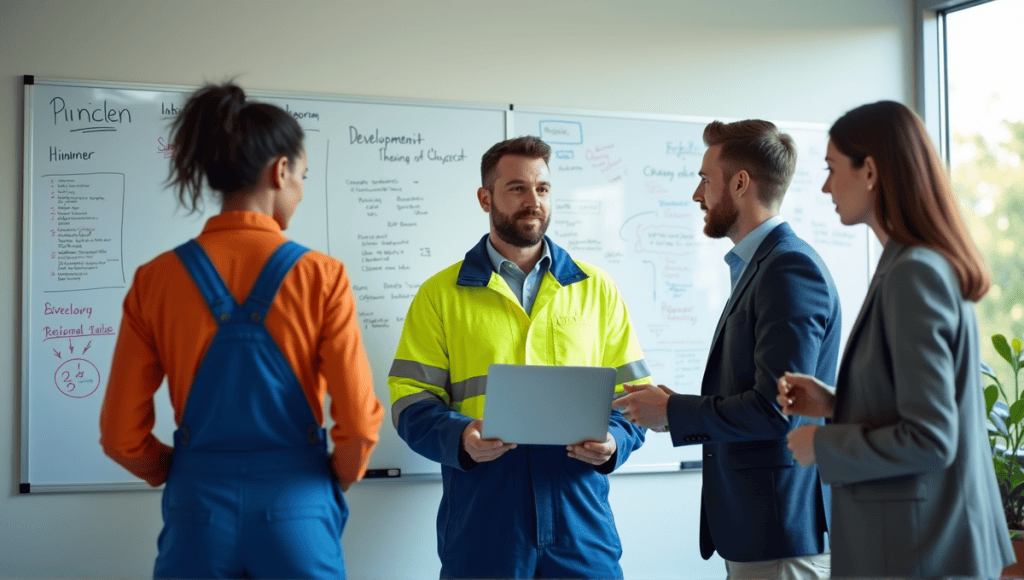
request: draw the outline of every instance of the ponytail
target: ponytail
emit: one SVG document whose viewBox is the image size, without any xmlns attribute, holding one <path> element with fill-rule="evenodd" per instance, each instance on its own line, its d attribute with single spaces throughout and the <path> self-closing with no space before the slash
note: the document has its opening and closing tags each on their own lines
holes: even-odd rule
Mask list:
<svg viewBox="0 0 1024 580">
<path fill-rule="evenodd" d="M 193 213 L 198 210 L 204 180 L 224 198 L 248 191 L 257 184 L 268 162 L 283 155 L 292 163 L 303 151 L 303 132 L 297 121 L 285 111 L 273 105 L 247 101 L 244 91 L 232 82 L 221 85 L 208 85 L 196 91 L 185 104 L 180 115 L 172 122 L 171 135 L 174 151 L 168 184 L 176 189 L 179 202 Z"/>
</svg>

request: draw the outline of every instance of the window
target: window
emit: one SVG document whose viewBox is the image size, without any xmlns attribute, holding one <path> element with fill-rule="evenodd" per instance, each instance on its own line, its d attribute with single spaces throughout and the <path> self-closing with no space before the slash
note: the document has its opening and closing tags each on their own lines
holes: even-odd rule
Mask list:
<svg viewBox="0 0 1024 580">
<path fill-rule="evenodd" d="M 982 359 L 996 366 L 997 356 L 989 338 L 996 333 L 1024 339 L 1024 50 L 1020 47 L 1024 33 L 1024 0 L 992 0 L 947 6 L 951 2 L 934 2 L 940 9 L 935 13 L 932 26 L 934 43 L 929 42 L 927 14 L 925 18 L 924 51 L 935 46 L 936 56 L 932 62 L 940 70 L 923 72 L 937 82 L 918 85 L 924 94 L 919 104 L 949 166 L 954 192 L 960 200 L 962 214 L 992 273 L 993 285 L 988 295 L 977 305 Z M 929 58 L 925 53 L 922 66 L 929 67 Z"/>
</svg>

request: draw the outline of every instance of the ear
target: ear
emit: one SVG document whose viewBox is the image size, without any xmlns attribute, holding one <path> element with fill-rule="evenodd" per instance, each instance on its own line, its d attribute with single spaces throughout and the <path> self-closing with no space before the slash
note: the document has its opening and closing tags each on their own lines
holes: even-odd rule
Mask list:
<svg viewBox="0 0 1024 580">
<path fill-rule="evenodd" d="M 289 162 L 286 156 L 280 156 L 271 162 L 271 184 L 274 189 L 282 189 L 287 179 L 288 173 L 291 169 Z"/>
<path fill-rule="evenodd" d="M 478 201 L 483 211 L 489 213 L 491 204 L 491 192 L 487 189 L 483 187 L 479 187 L 477 193 Z"/>
<path fill-rule="evenodd" d="M 741 169 L 734 174 L 730 181 L 730 189 L 736 199 L 738 199 L 746 195 L 753 190 L 751 176 L 745 169 Z"/>
<path fill-rule="evenodd" d="M 878 182 L 878 177 L 877 166 L 872 156 L 867 156 L 861 169 L 863 171 L 866 184 L 868 190 L 874 190 Z"/>
</svg>

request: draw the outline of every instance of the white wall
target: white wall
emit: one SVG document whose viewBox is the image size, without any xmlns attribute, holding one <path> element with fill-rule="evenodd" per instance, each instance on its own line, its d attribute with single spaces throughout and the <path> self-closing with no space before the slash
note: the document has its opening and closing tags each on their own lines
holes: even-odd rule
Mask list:
<svg viewBox="0 0 1024 580">
<path fill-rule="evenodd" d="M 488 1 L 368 1 L 0 0 L 0 277 L 7 281 L 0 290 L 0 578 L 142 578 L 150 575 L 159 525 L 159 492 L 18 495 L 22 212 L 22 75 L 192 85 L 234 77 L 249 88 L 724 117 L 751 117 L 828 123 L 852 106 L 886 97 L 912 103 L 911 0 L 524 0 L 500 4 Z M 699 475 L 676 473 L 613 477 L 612 502 L 624 546 L 623 567 L 629 578 L 721 578 L 721 560 L 702 561 L 698 555 Z M 351 578 L 433 578 L 438 572 L 433 521 L 441 487 L 437 481 L 416 483 L 366 482 L 347 495 L 353 514 L 343 539 Z"/>
</svg>

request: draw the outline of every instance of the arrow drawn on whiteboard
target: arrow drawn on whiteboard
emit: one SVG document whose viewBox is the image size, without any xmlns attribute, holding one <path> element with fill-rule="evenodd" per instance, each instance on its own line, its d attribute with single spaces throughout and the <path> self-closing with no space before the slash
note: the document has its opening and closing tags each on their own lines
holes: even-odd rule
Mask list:
<svg viewBox="0 0 1024 580">
<path fill-rule="evenodd" d="M 74 348 L 71 340 L 69 337 L 69 348 L 71 353 L 73 354 L 74 350 Z"/>
<path fill-rule="evenodd" d="M 652 281 L 651 285 L 652 291 L 652 300 L 655 300 L 657 291 L 656 292 L 657 285 L 656 281 L 657 275 L 657 271 L 654 262 L 646 260 L 644 260 L 643 263 L 650 265 L 652 270 Z"/>
<path fill-rule="evenodd" d="M 91 339 L 87 344 L 85 348 L 83 349 L 82 354 L 84 355 L 91 346 Z"/>
<path fill-rule="evenodd" d="M 57 351 L 55 350 L 57 349 L 52 349 L 54 354 L 59 358 L 63 359 L 62 358 L 61 353 Z"/>
<path fill-rule="evenodd" d="M 651 214 L 656 214 L 659 212 L 653 211 L 649 212 L 645 212 L 634 215 L 626 219 L 620 229 L 620 238 L 625 241 L 630 241 L 623 234 L 624 230 L 625 230 L 628 223 L 634 219 L 641 216 Z"/>
</svg>

